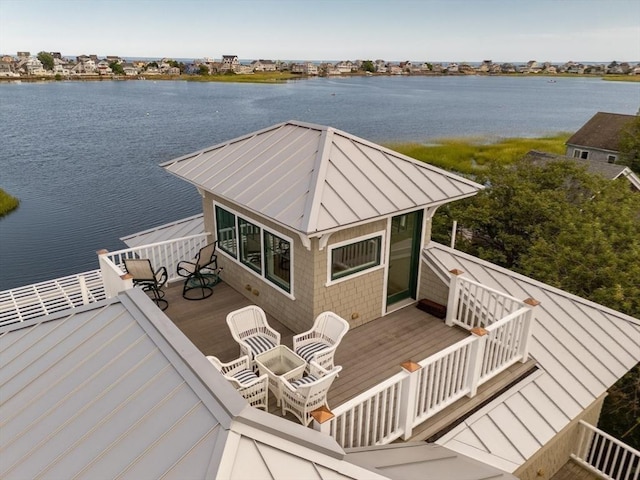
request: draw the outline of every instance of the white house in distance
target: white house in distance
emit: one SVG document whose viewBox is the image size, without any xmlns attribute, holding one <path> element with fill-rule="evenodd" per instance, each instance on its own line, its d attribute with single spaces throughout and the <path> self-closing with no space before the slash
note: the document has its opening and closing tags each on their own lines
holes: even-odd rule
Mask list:
<svg viewBox="0 0 640 480">
<path fill-rule="evenodd" d="M 429 240 L 430 220 L 439 205 L 475 194 L 482 186 L 333 128 L 291 121 L 282 123 L 167 162 L 162 167 L 196 186 L 202 197 L 203 214 L 127 237 L 128 253 L 153 257 L 155 263 L 174 267 L 178 260 L 191 258 L 198 247 L 193 241 L 217 241 L 224 282 L 296 333 L 307 330 L 317 313 L 330 309 L 350 322 L 349 336 L 414 307 L 421 298 L 446 308 L 446 324 L 464 333 L 464 339 L 386 379 L 343 404 L 331 406 L 331 417 L 309 428 L 252 408 L 208 362 L 203 352 L 172 322 L 172 311 L 195 312 L 194 305 L 203 305 L 205 316 L 199 336 L 219 327 L 212 322 L 215 296 L 197 302 L 173 303 L 165 313 L 134 287 L 118 266 L 118 252 L 100 252 L 100 270 L 0 294 L 0 478 L 248 478 L 469 479 L 496 478 L 549 479 L 572 458 L 585 468 L 632 468 L 640 462 L 640 454 L 594 429 L 608 388 L 640 361 L 640 321 Z M 469 383 L 491 381 L 518 362 L 533 362 L 533 368 L 484 398 L 475 410 L 442 423 L 435 434 L 422 438 L 418 427 L 459 411 L 458 403 L 476 395 Z M 372 348 L 364 358 L 385 354 Z M 343 370 L 337 383 L 355 373 Z M 366 373 L 366 361 L 355 374 Z M 354 357 L 363 352 L 343 352 Z"/>
</svg>

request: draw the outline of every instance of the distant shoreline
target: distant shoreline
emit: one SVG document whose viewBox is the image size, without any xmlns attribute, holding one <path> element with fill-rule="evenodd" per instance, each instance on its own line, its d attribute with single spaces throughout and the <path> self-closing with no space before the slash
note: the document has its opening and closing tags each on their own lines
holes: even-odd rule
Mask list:
<svg viewBox="0 0 640 480">
<path fill-rule="evenodd" d="M 318 76 L 283 73 L 278 75 L 257 73 L 251 74 L 219 75 L 221 74 L 207 75 L 160 75 L 118 76 L 90 75 L 61 77 L 36 75 L 37 76 L 0 77 L 0 82 L 25 82 L 30 83 L 64 81 L 182 81 L 205 82 L 234 83 L 285 83 L 292 80 L 303 80 L 315 78 L 331 78 L 335 79 L 366 76 L 371 77 L 458 77 L 467 76 L 496 77 L 511 77 L 518 78 L 543 77 L 548 79 L 561 78 L 599 78 L 606 81 L 640 82 L 640 75 L 571 74 L 565 73 L 555 74 L 539 73 L 535 74 L 522 73 L 486 74 L 481 73 L 471 74 L 444 74 L 434 73 L 397 75 L 373 73 L 368 74 L 362 73 L 347 74 L 332 76 Z"/>
</svg>

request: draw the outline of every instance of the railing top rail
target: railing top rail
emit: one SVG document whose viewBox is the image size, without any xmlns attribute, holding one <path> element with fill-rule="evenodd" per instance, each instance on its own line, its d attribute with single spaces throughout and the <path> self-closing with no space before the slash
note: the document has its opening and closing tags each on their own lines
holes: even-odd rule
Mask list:
<svg viewBox="0 0 640 480">
<path fill-rule="evenodd" d="M 494 294 L 501 297 L 510 299 L 516 302 L 523 304 L 523 301 L 517 298 L 505 293 L 490 287 L 477 281 L 467 278 L 463 276 L 458 276 L 458 282 L 471 284 L 475 285 L 484 290 Z"/>
<path fill-rule="evenodd" d="M 205 237 L 210 234 L 206 233 L 195 234 L 188 236 L 167 240 L 159 242 L 141 245 L 135 247 L 131 247 L 115 251 L 110 251 L 105 255 L 112 256 L 117 255 L 140 250 L 147 249 L 170 244 L 175 243 L 179 243 L 198 238 Z"/>
<path fill-rule="evenodd" d="M 430 364 L 443 358 L 453 352 L 464 347 L 465 346 L 472 343 L 476 338 L 473 336 L 469 336 L 442 350 L 418 362 L 419 365 L 423 368 Z"/>
<path fill-rule="evenodd" d="M 527 312 L 529 307 L 524 306 L 515 311 L 510 313 L 501 319 L 489 325 L 484 329 L 488 331 L 488 333 L 501 327 L 510 321 Z"/>
<path fill-rule="evenodd" d="M 640 452 L 631 446 L 616 438 L 594 426 L 588 423 L 583 420 L 578 421 L 582 426 L 587 428 L 601 436 L 613 442 L 636 456 L 640 457 Z"/>
<path fill-rule="evenodd" d="M 335 408 L 332 408 L 332 412 L 336 417 L 369 399 L 375 395 L 398 383 L 405 378 L 408 374 L 407 372 L 401 371 L 366 391 L 340 405 Z"/>
</svg>

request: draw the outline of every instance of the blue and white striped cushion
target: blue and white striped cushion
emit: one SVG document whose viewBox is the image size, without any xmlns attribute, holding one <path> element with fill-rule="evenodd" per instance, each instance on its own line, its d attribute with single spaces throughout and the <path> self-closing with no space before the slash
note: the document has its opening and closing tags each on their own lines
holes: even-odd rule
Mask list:
<svg viewBox="0 0 640 480">
<path fill-rule="evenodd" d="M 257 376 L 253 371 L 245 369 L 238 372 L 232 376 L 233 378 L 237 380 L 241 383 L 243 384 L 248 382 L 256 378 L 257 378 Z"/>
<path fill-rule="evenodd" d="M 289 383 L 295 388 L 299 387 L 299 386 L 311 383 L 317 380 L 316 376 L 311 375 L 307 375 L 309 376 L 304 376 L 300 378 Z"/>
<path fill-rule="evenodd" d="M 306 345 L 297 349 L 296 352 L 299 356 L 303 358 L 307 363 L 311 361 L 316 353 L 327 348 L 327 345 L 319 342 L 315 342 Z"/>
<path fill-rule="evenodd" d="M 255 355 L 262 353 L 271 349 L 276 346 L 269 338 L 260 336 L 254 336 L 243 339 L 248 344 Z"/>
</svg>

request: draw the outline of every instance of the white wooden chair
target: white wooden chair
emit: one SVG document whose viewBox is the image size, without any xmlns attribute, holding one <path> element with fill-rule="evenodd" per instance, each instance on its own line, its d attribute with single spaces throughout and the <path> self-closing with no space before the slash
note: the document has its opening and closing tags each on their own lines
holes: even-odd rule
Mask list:
<svg viewBox="0 0 640 480">
<path fill-rule="evenodd" d="M 342 338 L 349 330 L 349 326 L 348 322 L 336 314 L 328 311 L 320 314 L 316 317 L 313 327 L 309 330 L 293 337 L 293 350 L 309 364 L 314 361 L 324 368 L 329 369 L 333 368 L 334 364 L 334 354 Z"/>
<path fill-rule="evenodd" d="M 327 399 L 327 393 L 333 382 L 342 368 L 341 366 L 335 366 L 330 370 L 326 370 L 313 361 L 310 365 L 310 370 L 309 374 L 299 379 L 290 381 L 284 378 L 279 379 L 282 383 L 282 394 L 281 403 L 282 415 L 284 416 L 286 412 L 291 412 L 304 426 L 308 426 L 312 419 L 311 412 L 323 406 L 328 408 Z"/>
<path fill-rule="evenodd" d="M 261 408 L 268 412 L 268 378 L 266 374 L 259 376 L 253 372 L 251 362 L 248 356 L 245 355 L 237 359 L 227 363 L 223 363 L 216 356 L 207 356 L 207 358 L 213 365 L 236 389 L 247 401 L 250 405 L 256 408 Z"/>
<path fill-rule="evenodd" d="M 241 355 L 247 355 L 252 363 L 254 364 L 255 355 L 265 352 L 279 345 L 281 336 L 279 332 L 269 326 L 264 312 L 259 306 L 251 305 L 229 313 L 226 318 L 227 323 L 234 339 L 240 346 Z"/>
</svg>

